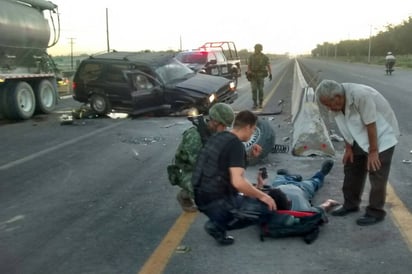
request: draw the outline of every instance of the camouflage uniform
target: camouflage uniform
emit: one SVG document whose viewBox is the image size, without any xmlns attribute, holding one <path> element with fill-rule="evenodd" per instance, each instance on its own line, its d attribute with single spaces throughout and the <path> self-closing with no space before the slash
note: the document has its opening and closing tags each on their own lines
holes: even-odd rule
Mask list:
<svg viewBox="0 0 412 274">
<path fill-rule="evenodd" d="M 263 92 L 264 84 L 264 79 L 269 75 L 271 75 L 267 68 L 270 64 L 269 59 L 266 55 L 261 52 L 261 45 L 257 44 L 255 47 L 255 53 L 249 56 L 248 63 L 249 69 L 251 73 L 250 81 L 251 85 L 252 93 L 252 98 L 254 103 L 254 107 L 258 107 L 258 102 L 259 100 L 259 105 L 261 108 L 263 103 L 264 97 L 264 90 Z"/>
<path fill-rule="evenodd" d="M 203 145 L 202 144 L 201 137 L 196 127 L 194 126 L 186 130 L 183 134 L 182 142 L 180 144 L 177 150 L 175 155 L 173 168 L 179 169 L 173 173 L 169 172 L 169 179 L 172 184 L 180 186 L 182 189 L 178 195 L 178 200 L 184 200 L 193 199 L 193 188 L 191 183 L 191 179 L 193 168 L 195 164 L 197 157 Z"/>
</svg>

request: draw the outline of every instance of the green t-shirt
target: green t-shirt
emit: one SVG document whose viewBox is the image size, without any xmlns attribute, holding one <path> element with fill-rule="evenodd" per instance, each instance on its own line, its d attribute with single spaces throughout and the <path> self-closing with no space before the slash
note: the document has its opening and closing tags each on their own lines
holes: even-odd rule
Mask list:
<svg viewBox="0 0 412 274">
<path fill-rule="evenodd" d="M 253 73 L 257 76 L 261 77 L 265 77 L 268 75 L 267 66 L 270 65 L 268 57 L 262 53 L 255 53 L 249 56 L 249 58 L 248 63 L 252 72 Z"/>
</svg>

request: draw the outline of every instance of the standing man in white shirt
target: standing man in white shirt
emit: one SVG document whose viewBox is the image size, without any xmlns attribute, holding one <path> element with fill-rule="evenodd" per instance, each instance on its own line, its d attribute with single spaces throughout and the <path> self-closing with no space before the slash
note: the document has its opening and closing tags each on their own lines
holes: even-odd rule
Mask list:
<svg viewBox="0 0 412 274">
<path fill-rule="evenodd" d="M 399 137 L 399 128 L 395 114 L 387 100 L 375 89 L 366 85 L 351 83 L 338 83 L 332 80 L 323 80 L 316 89 L 316 95 L 319 102 L 331 111 L 337 125 L 345 140 L 345 150 L 343 158 L 344 170 L 344 180 L 342 189 L 344 198 L 343 205 L 330 213 L 335 216 L 344 216 L 350 213 L 359 211 L 362 194 L 368 174 L 371 186 L 368 205 L 365 214 L 357 220 L 357 225 L 371 225 L 383 220 L 386 214 L 384 207 L 386 195 L 386 188 L 390 170 L 392 157 Z"/>
</svg>

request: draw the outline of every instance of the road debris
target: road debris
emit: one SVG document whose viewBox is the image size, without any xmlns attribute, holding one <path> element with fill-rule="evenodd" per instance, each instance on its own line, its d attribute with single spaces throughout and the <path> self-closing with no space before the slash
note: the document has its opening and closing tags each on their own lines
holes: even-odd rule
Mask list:
<svg viewBox="0 0 412 274">
<path fill-rule="evenodd" d="M 73 117 L 72 115 L 64 114 L 60 116 L 60 124 L 63 125 L 69 125 L 73 124 Z"/>
<path fill-rule="evenodd" d="M 176 247 L 175 251 L 177 252 L 175 253 L 186 253 L 190 251 L 192 249 L 188 246 L 184 245 L 179 245 L 181 246 Z"/>
</svg>

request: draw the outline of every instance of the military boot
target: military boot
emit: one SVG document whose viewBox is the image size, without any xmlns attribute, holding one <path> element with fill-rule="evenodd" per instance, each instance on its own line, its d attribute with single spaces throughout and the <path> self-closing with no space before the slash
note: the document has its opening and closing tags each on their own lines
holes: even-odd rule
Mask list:
<svg viewBox="0 0 412 274">
<path fill-rule="evenodd" d="M 181 189 L 177 195 L 177 199 L 180 205 L 184 211 L 189 212 L 196 212 L 197 210 L 197 208 L 193 200 L 185 189 Z"/>
<path fill-rule="evenodd" d="M 254 100 L 253 103 L 253 107 L 252 108 L 253 110 L 257 109 L 258 106 L 257 101 Z"/>
</svg>

